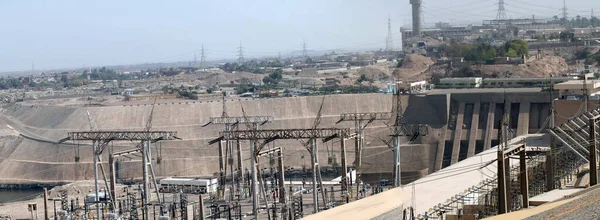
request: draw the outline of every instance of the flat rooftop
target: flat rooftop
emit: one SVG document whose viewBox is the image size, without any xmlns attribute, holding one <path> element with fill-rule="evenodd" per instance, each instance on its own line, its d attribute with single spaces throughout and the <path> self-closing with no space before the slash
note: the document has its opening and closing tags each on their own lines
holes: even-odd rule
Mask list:
<svg viewBox="0 0 600 220">
<path fill-rule="evenodd" d="M 538 93 L 542 91 L 541 88 L 472 88 L 468 89 L 439 89 L 429 90 L 422 93 L 420 94 L 426 94 L 430 95 L 439 94 L 454 94 L 467 93 L 465 94 L 472 93 L 526 93 Z"/>
</svg>

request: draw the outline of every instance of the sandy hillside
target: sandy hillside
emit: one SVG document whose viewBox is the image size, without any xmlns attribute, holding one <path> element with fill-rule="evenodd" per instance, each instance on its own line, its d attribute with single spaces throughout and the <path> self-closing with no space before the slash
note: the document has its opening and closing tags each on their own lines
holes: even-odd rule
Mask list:
<svg viewBox="0 0 600 220">
<path fill-rule="evenodd" d="M 359 76 L 364 74 L 368 79 L 373 79 L 377 80 L 382 78 L 391 77 L 392 73 L 392 70 L 386 66 L 376 65 L 370 65 L 372 66 L 368 66 L 361 68 L 358 72 Z"/>
<path fill-rule="evenodd" d="M 521 78 L 532 77 L 547 77 L 559 75 L 568 72 L 569 67 L 563 58 L 554 56 L 546 56 L 539 60 L 535 60 L 530 62 L 526 64 L 518 65 L 481 65 L 471 67 L 475 70 L 480 70 L 484 77 L 495 75 L 497 75 L 500 77 L 517 77 Z"/>
<path fill-rule="evenodd" d="M 429 78 L 426 72 L 430 66 L 434 64 L 433 60 L 431 58 L 422 56 L 417 54 L 409 54 L 403 59 L 403 63 L 402 67 L 395 70 L 394 74 L 398 79 L 409 80 L 421 80 Z"/>
<path fill-rule="evenodd" d="M 237 72 L 235 73 L 217 73 L 209 74 L 203 77 L 202 77 L 198 79 L 204 83 L 204 84 L 208 86 L 212 86 L 218 84 L 228 84 L 232 82 L 230 81 L 236 81 L 236 82 L 243 79 L 249 79 L 253 81 L 262 81 L 262 78 L 267 75 L 259 74 L 255 74 L 247 72 Z"/>
</svg>

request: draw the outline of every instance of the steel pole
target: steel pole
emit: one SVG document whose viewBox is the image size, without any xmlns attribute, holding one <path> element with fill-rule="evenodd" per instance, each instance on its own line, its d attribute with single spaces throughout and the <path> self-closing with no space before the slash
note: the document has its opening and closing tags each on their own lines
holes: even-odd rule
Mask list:
<svg viewBox="0 0 600 220">
<path fill-rule="evenodd" d="M 313 209 L 314 213 L 316 213 L 319 211 L 318 204 L 317 182 L 317 175 L 318 169 L 317 171 L 318 160 L 318 156 L 317 158 L 318 151 L 315 138 L 310 140 L 311 144 L 311 150 L 312 172 L 312 179 L 313 199 L 314 206 Z"/>
<path fill-rule="evenodd" d="M 360 190 L 359 173 L 359 168 L 361 167 L 362 163 L 362 153 L 364 146 L 364 122 L 360 119 L 358 123 L 359 129 L 359 135 L 358 133 L 359 139 L 359 143 L 357 152 L 355 152 L 357 160 L 355 180 L 356 186 L 356 196 L 358 199 Z"/>
<path fill-rule="evenodd" d="M 285 182 L 285 175 L 284 177 L 285 172 L 283 160 L 283 152 L 282 154 L 283 149 L 281 147 L 278 153 L 278 162 L 279 174 L 278 178 L 279 184 L 278 188 L 279 196 L 280 203 L 284 204 L 284 207 L 287 207 L 286 201 Z"/>
<path fill-rule="evenodd" d="M 243 184 L 245 179 L 244 174 L 243 164 L 242 151 L 240 140 L 237 140 L 236 145 L 238 156 L 237 161 L 238 159 L 238 168 L 240 184 L 240 188 Z"/>
<path fill-rule="evenodd" d="M 252 200 L 252 212 L 258 219 L 258 206 L 257 183 L 256 166 L 255 145 L 255 140 L 250 140 L 251 168 L 251 173 L 252 181 L 250 185 L 251 185 Z"/>
<path fill-rule="evenodd" d="M 93 163 L 94 177 L 95 197 L 96 214 L 98 219 L 102 219 L 102 217 L 100 214 L 99 197 L 98 178 L 98 159 L 96 153 L 97 147 L 97 141 L 93 141 Z"/>
<path fill-rule="evenodd" d="M 393 140 L 394 156 L 393 154 L 394 162 L 394 186 L 396 187 L 400 187 L 402 186 L 401 179 L 401 173 L 400 154 L 400 143 L 398 134 L 393 136 Z"/>
<path fill-rule="evenodd" d="M 143 167 L 143 186 L 144 194 L 143 211 L 148 218 L 149 218 L 150 209 L 149 209 L 148 205 L 150 201 L 150 192 L 149 188 L 148 171 L 149 156 L 149 141 L 144 141 L 143 146 L 143 151 L 142 149 L 143 155 L 142 159 Z"/>
<path fill-rule="evenodd" d="M 43 202 L 44 208 L 44 216 L 45 220 L 49 220 L 50 218 L 49 219 L 48 208 L 48 203 L 47 205 L 48 199 L 48 192 L 46 187 L 44 187 L 44 196 L 43 194 L 44 200 L 44 204 Z M 56 218 L 56 216 L 53 217 Z"/>
<path fill-rule="evenodd" d="M 110 195 L 113 201 L 117 199 L 116 194 L 117 196 L 116 189 L 116 174 L 114 156 L 115 155 L 111 154 L 109 156 L 109 170 L 110 188 Z M 112 207 L 115 208 L 116 211 L 116 207 Z"/>
<path fill-rule="evenodd" d="M 218 144 L 219 165 L 219 184 L 218 189 L 219 187 L 218 197 L 221 198 L 224 196 L 225 182 L 224 172 L 225 172 L 224 168 L 225 164 L 224 158 L 223 147 L 223 141 L 219 141 Z"/>
<path fill-rule="evenodd" d="M 348 188 L 349 184 L 348 177 L 348 173 L 347 175 L 348 170 L 346 158 L 346 152 L 345 137 L 341 137 L 340 141 L 341 145 L 341 152 L 342 180 L 341 187 L 342 185 L 342 192 L 341 192 L 345 199 L 346 200 L 341 202 L 349 201 L 348 200 Z"/>
<path fill-rule="evenodd" d="M 226 148 L 227 146 L 228 153 L 227 158 L 228 156 L 228 160 L 227 162 L 230 168 L 231 178 L 230 200 L 231 201 L 233 201 L 234 200 L 235 186 L 236 181 L 235 180 L 234 167 L 233 144 L 231 140 L 228 140 L 226 143 Z M 228 131 L 232 130 L 231 129 L 230 125 L 227 124 L 226 126 Z"/>
<path fill-rule="evenodd" d="M 589 153 L 590 151 L 589 158 L 589 163 L 590 177 L 589 186 L 593 186 L 597 184 L 598 182 L 598 172 L 597 163 L 596 142 L 597 144 L 596 137 L 596 119 L 592 117 L 589 121 L 589 134 L 590 142 Z"/>
</svg>

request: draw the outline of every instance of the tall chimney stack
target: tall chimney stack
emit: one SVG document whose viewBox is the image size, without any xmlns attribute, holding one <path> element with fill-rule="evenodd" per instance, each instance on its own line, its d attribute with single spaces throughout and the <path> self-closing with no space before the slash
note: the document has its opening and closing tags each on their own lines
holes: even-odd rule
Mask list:
<svg viewBox="0 0 600 220">
<path fill-rule="evenodd" d="M 410 0 L 410 4 L 412 5 L 412 17 L 413 31 L 413 35 L 417 36 L 421 34 L 421 6 L 423 2 L 423 0 Z"/>
</svg>

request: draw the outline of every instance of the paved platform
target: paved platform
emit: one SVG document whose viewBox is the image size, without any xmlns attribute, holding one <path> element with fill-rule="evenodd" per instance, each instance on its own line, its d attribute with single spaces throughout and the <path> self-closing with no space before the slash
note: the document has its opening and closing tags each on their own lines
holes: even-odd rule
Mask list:
<svg viewBox="0 0 600 220">
<path fill-rule="evenodd" d="M 495 161 L 497 157 L 497 147 L 494 147 L 429 175 L 403 187 L 393 189 L 365 199 L 360 200 L 306 217 L 305 219 L 316 220 L 345 219 L 394 219 L 398 217 L 398 213 L 401 213 L 403 208 L 414 207 L 416 215 L 423 214 L 434 206 L 444 202 L 451 197 L 463 192 L 470 187 L 478 185 L 484 180 L 491 179 L 496 176 L 497 169 Z M 511 146 L 523 143 L 529 148 L 539 148 L 548 147 L 550 143 L 550 136 L 546 134 L 531 134 L 517 137 L 509 141 L 509 146 Z M 412 194 L 417 195 L 413 198 Z"/>
<path fill-rule="evenodd" d="M 578 188 L 571 187 L 567 188 L 561 189 L 556 189 L 536 196 L 531 198 L 530 197 L 529 204 L 533 206 L 537 206 L 541 205 L 545 203 L 556 201 L 562 199 L 563 199 L 567 196 L 572 195 L 581 191 L 585 189 L 583 188 Z"/>
</svg>

